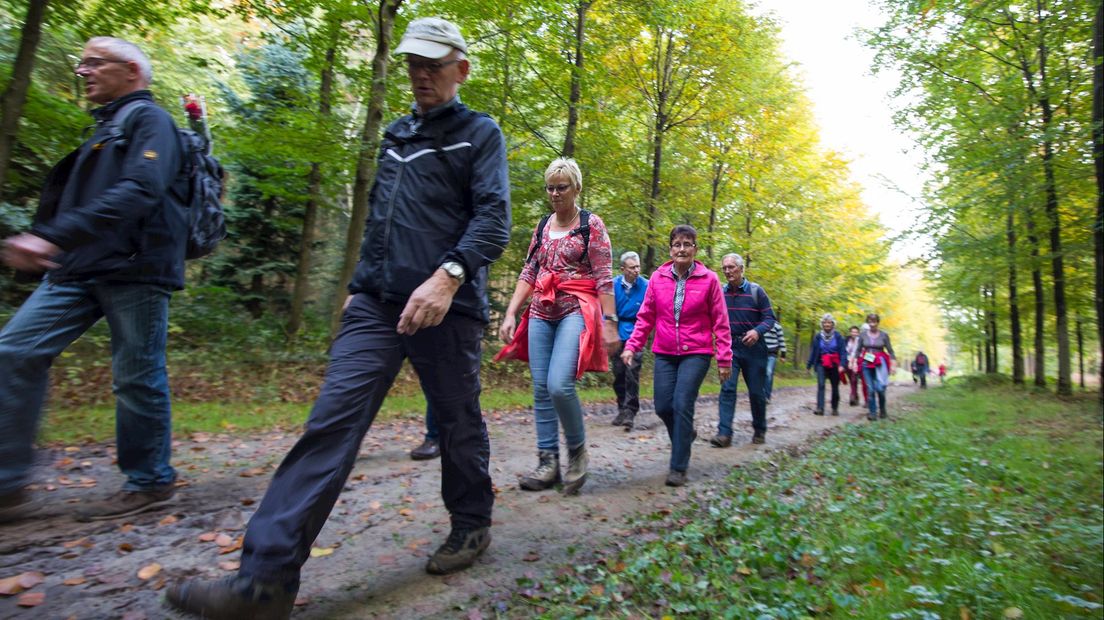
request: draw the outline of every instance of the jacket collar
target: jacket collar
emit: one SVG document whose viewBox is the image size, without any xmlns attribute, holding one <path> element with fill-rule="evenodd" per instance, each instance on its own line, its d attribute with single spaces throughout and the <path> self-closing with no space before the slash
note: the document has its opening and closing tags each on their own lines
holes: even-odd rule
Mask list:
<svg viewBox="0 0 1104 620">
<path fill-rule="evenodd" d="M 701 261 L 695 260 L 694 265 L 687 279 L 704 277 L 708 270 Z M 657 269 L 656 274 L 660 274 L 675 280 L 676 278 L 673 269 L 673 261 L 668 261 Z"/>
<path fill-rule="evenodd" d="M 152 93 L 147 89 L 141 89 L 123 96 L 101 107 L 92 110 L 90 113 L 97 122 L 102 122 L 110 119 L 115 113 L 129 102 L 143 99 L 153 101 Z"/>
</svg>

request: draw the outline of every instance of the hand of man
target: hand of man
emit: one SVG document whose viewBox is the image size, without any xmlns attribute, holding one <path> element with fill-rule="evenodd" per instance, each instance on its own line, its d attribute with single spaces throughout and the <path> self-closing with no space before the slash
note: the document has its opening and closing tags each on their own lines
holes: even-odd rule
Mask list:
<svg viewBox="0 0 1104 620">
<path fill-rule="evenodd" d="M 719 377 L 722 383 L 730 379 L 732 375 L 732 367 L 718 367 Z"/>
<path fill-rule="evenodd" d="M 745 333 L 741 341 L 744 345 L 749 347 L 757 343 L 760 337 L 758 331 L 754 330 L 750 330 Z"/>
<path fill-rule="evenodd" d="M 603 341 L 607 354 L 616 354 L 621 345 L 617 323 L 612 321 L 603 321 Z"/>
<path fill-rule="evenodd" d="M 449 275 L 442 270 L 438 269 L 411 294 L 401 314 L 397 328 L 398 333 L 406 335 L 412 335 L 422 328 L 437 326 L 442 322 L 450 307 L 452 299 L 460 285 L 459 281 Z"/>
<path fill-rule="evenodd" d="M 620 357 L 623 364 L 627 366 L 631 366 L 632 365 L 635 352 L 630 349 L 625 348 L 622 352 Z"/>
<path fill-rule="evenodd" d="M 30 273 L 38 273 L 50 269 L 56 269 L 59 265 L 50 259 L 62 252 L 60 248 L 54 244 L 36 235 L 28 233 L 24 233 L 9 238 L 4 241 L 0 256 L 4 263 L 17 270 Z"/>
</svg>

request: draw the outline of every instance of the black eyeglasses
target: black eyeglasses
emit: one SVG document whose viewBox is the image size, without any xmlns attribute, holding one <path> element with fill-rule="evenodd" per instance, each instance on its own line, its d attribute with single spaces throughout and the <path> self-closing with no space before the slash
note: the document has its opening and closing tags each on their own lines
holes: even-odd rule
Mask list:
<svg viewBox="0 0 1104 620">
<path fill-rule="evenodd" d="M 78 71 L 82 69 L 95 70 L 107 64 L 115 63 L 120 64 L 124 64 L 132 62 L 128 60 L 108 59 L 97 57 L 88 57 L 80 60 L 74 67 L 74 71 Z"/>
<path fill-rule="evenodd" d="M 545 188 L 548 194 L 556 193 L 563 193 L 569 190 L 572 186 L 569 184 L 560 184 L 556 185 L 547 185 Z"/>
<path fill-rule="evenodd" d="M 430 74 L 437 74 L 447 66 L 458 63 L 461 59 L 455 59 L 447 61 L 435 61 L 429 62 L 407 61 L 406 63 L 408 72 L 413 73 L 420 70 L 424 70 Z"/>
<path fill-rule="evenodd" d="M 670 248 L 678 250 L 679 249 L 690 249 L 696 247 L 696 244 L 692 242 L 678 242 L 670 244 Z"/>
</svg>

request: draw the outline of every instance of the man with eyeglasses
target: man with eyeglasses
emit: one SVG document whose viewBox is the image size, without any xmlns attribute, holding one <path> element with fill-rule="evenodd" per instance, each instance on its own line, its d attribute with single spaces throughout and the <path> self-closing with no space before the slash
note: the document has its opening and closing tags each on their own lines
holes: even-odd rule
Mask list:
<svg viewBox="0 0 1104 620">
<path fill-rule="evenodd" d="M 117 464 L 127 479 L 120 491 L 105 499 L 76 505 L 76 518 L 85 521 L 131 516 L 167 504 L 175 492 L 176 473 L 171 465 L 171 408 L 165 355 L 170 296 L 184 284 L 184 256 L 187 237 L 186 210 L 187 180 L 182 172 L 183 151 L 170 115 L 154 104 L 148 87 L 153 76 L 149 59 L 136 45 L 116 38 L 98 37 L 88 40 L 74 73 L 83 81 L 86 98 L 99 106 L 91 112 L 97 124 L 90 138 L 49 172 L 31 230 L 4 240 L 0 256 L 7 265 L 24 274 L 46 274 L 41 283 L 0 332 L 0 480 L 0 524 L 48 514 L 45 505 L 23 489 L 32 467 L 34 438 L 48 386 L 48 371 L 55 357 L 103 317 L 110 327 L 117 430 Z M 116 127 L 112 120 L 123 108 L 130 108 L 124 128 Z"/>
<path fill-rule="evenodd" d="M 638 253 L 629 251 L 622 254 L 620 258 L 622 275 L 614 276 L 613 285 L 620 345 L 616 352 L 610 354 L 610 362 L 614 375 L 613 385 L 618 404 L 618 414 L 611 423 L 615 426 L 622 426 L 627 430 L 631 430 L 639 410 L 639 377 L 642 364 L 643 351 L 635 353 L 631 364 L 626 365 L 620 357 L 627 340 L 631 337 L 638 313 L 648 286 L 648 279 L 640 275 L 640 258 Z"/>
<path fill-rule="evenodd" d="M 774 327 L 775 319 L 769 298 L 761 286 L 746 279 L 744 275 L 745 265 L 744 260 L 739 254 L 731 253 L 722 257 L 722 271 L 727 281 L 724 292 L 732 337 L 733 360 L 731 377 L 722 384 L 719 400 L 719 415 L 718 432 L 710 441 L 712 446 L 720 448 L 730 447 L 732 443 L 737 381 L 742 372 L 747 391 L 753 422 L 752 444 L 764 444 L 767 429 L 765 388 L 768 358 L 768 349 L 764 335 Z"/>
<path fill-rule="evenodd" d="M 245 534 L 239 573 L 224 580 L 184 582 L 169 589 L 167 599 L 174 607 L 207 618 L 285 618 L 290 614 L 300 582 L 300 572 L 355 463 L 362 441 L 406 357 L 414 366 L 440 431 L 441 493 L 451 519 L 451 533 L 424 566 L 428 573 L 444 574 L 468 568 L 488 546 L 494 493 L 488 469 L 489 441 L 479 402 L 480 346 L 489 311 L 485 291 L 489 264 L 499 257 L 509 239 L 511 223 L 505 140 L 495 121 L 460 104 L 457 92 L 470 73 L 466 44 L 457 27 L 444 19 L 428 18 L 411 21 L 395 53 L 405 55 L 415 103 L 411 113 L 393 122 L 384 133 L 358 267 L 352 280 L 341 329 L 332 346 L 323 388 L 306 424 L 306 430 L 279 467 Z"/>
</svg>

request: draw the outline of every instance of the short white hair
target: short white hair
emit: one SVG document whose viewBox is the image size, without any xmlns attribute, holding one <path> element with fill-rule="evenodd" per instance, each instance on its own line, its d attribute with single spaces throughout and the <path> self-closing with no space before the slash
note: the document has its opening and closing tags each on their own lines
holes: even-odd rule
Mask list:
<svg viewBox="0 0 1104 620">
<path fill-rule="evenodd" d="M 624 265 L 626 261 L 630 259 L 634 259 L 640 262 L 640 257 L 638 253 L 634 251 L 625 251 L 620 257 L 620 265 Z"/>
<path fill-rule="evenodd" d="M 582 174 L 578 163 L 572 158 L 561 158 L 554 159 L 548 167 L 545 172 L 544 178 L 546 183 L 554 176 L 561 175 L 567 178 L 577 192 L 582 191 Z"/>
<path fill-rule="evenodd" d="M 107 49 L 119 60 L 137 63 L 140 74 L 146 86 L 152 82 L 152 65 L 145 53 L 135 44 L 119 38 L 103 36 L 98 36 L 88 40 L 86 45 L 93 45 Z"/>
<path fill-rule="evenodd" d="M 742 256 L 736 253 L 727 253 L 722 258 L 722 264 L 725 259 L 730 258 L 734 260 L 737 267 L 744 267 L 745 265 L 744 260 Z"/>
</svg>

